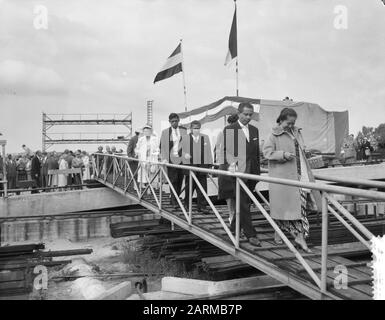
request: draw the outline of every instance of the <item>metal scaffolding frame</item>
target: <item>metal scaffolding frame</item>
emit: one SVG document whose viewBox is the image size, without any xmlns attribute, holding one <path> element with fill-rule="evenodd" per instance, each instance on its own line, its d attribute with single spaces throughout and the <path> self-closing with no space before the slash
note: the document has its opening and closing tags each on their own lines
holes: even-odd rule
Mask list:
<svg viewBox="0 0 385 320">
<path fill-rule="evenodd" d="M 151 125 L 152 127 L 153 125 L 153 104 L 154 100 L 148 100 L 147 103 L 147 124 Z"/>
<path fill-rule="evenodd" d="M 42 150 L 45 151 L 53 145 L 66 144 L 98 144 L 107 143 L 128 144 L 132 134 L 132 113 L 124 114 L 109 113 L 87 114 L 47 114 L 43 112 L 42 115 Z M 88 132 L 81 132 L 51 133 L 47 131 L 56 126 L 81 126 L 124 126 L 128 131 L 117 133 L 110 133 L 96 132 L 92 133 Z M 73 135 L 75 134 L 79 135 L 79 138 L 69 138 L 68 135 Z M 55 135 L 61 135 L 60 139 L 53 137 Z M 111 135 L 108 137 L 100 137 L 100 135 Z M 89 136 L 86 139 L 85 136 Z"/>
</svg>

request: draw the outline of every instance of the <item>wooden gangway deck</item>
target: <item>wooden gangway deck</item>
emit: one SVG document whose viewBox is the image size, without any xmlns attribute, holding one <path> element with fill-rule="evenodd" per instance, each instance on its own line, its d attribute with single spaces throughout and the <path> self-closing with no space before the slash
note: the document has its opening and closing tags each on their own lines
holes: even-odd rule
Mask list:
<svg viewBox="0 0 385 320">
<path fill-rule="evenodd" d="M 313 253 L 308 254 L 296 249 L 286 235 L 280 233 L 284 243 L 278 246 L 273 242 L 274 234 L 278 227 L 268 215 L 268 201 L 262 197 L 264 201 L 259 200 L 250 192 L 249 196 L 254 204 L 253 223 L 263 246 L 259 247 L 252 246 L 241 234 L 238 224 L 235 235 L 231 234 L 226 224 L 229 214 L 225 206 L 214 205 L 209 197 L 205 195 L 212 210 L 210 214 L 199 214 L 194 205 L 186 209 L 179 200 L 179 209 L 171 206 L 169 192 L 175 192 L 168 179 L 165 166 L 159 165 L 157 172 L 152 180 L 160 179 L 161 187 L 157 189 L 150 185 L 144 191 L 137 184 L 134 178 L 135 174 L 130 167 L 130 162 L 127 157 L 108 155 L 98 155 L 106 161 L 107 157 L 111 157 L 109 168 L 101 168 L 95 167 L 99 181 L 108 187 L 125 196 L 182 228 L 192 233 L 246 263 L 256 268 L 306 296 L 312 299 L 372 299 L 372 271 L 366 261 L 355 262 L 349 259 L 350 255 L 369 253 L 371 233 L 363 224 L 353 217 L 331 196 L 331 192 L 356 194 L 373 199 L 378 198 L 384 202 L 385 197 L 382 193 L 374 191 L 363 191 L 340 187 L 330 186 L 313 183 L 306 185 L 322 191 L 323 206 L 322 221 L 322 246 L 311 246 Z M 331 223 L 328 219 L 329 215 L 336 221 L 342 223 L 360 242 L 347 244 L 328 243 L 327 230 Z M 237 188 L 242 187 L 242 174 L 234 174 L 237 180 Z M 267 182 L 276 183 L 273 178 L 257 176 Z M 300 185 L 300 182 L 284 182 L 289 185 Z M 196 179 L 192 169 L 189 174 L 191 179 Z M 211 173 L 221 174 L 220 170 Z"/>
</svg>

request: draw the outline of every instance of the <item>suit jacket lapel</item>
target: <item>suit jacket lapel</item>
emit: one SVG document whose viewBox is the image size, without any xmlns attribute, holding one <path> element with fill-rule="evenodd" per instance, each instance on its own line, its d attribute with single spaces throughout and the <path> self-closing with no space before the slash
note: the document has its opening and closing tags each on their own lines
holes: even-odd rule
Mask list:
<svg viewBox="0 0 385 320">
<path fill-rule="evenodd" d="M 237 128 L 237 129 L 239 132 L 240 130 L 245 140 L 247 141 L 247 138 L 245 134 L 243 129 L 239 123 L 239 121 L 236 122 Z M 249 128 L 249 138 L 251 141 L 250 126 Z"/>
</svg>

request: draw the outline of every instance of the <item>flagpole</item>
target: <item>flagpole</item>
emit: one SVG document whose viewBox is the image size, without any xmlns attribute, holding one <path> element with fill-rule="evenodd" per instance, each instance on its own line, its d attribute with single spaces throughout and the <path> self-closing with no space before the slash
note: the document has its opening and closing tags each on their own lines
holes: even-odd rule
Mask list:
<svg viewBox="0 0 385 320">
<path fill-rule="evenodd" d="M 183 39 L 180 39 L 181 50 L 182 62 L 182 76 L 183 82 L 184 100 L 185 112 L 187 112 L 187 93 L 185 79 L 184 60 L 183 56 L 183 52 L 182 43 Z"/>
<path fill-rule="evenodd" d="M 238 98 L 239 94 L 239 77 L 238 62 L 238 56 L 236 59 L 236 95 Z"/>
<path fill-rule="evenodd" d="M 238 36 L 236 36 L 237 42 L 236 44 L 237 48 L 236 65 L 236 95 L 238 98 L 239 94 L 239 76 L 238 59 Z M 237 5 L 236 0 L 234 0 L 235 7 L 236 13 L 237 11 Z M 236 19 L 236 33 L 238 29 L 237 26 L 237 20 L 239 19 Z"/>
</svg>

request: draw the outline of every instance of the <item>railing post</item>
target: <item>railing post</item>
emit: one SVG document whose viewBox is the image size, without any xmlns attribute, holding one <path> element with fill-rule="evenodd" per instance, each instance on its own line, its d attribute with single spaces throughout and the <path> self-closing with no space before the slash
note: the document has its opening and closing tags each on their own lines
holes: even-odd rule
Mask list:
<svg viewBox="0 0 385 320">
<path fill-rule="evenodd" d="M 129 165 L 128 160 L 123 160 L 122 171 L 124 174 L 124 187 L 123 187 L 124 189 L 122 190 L 125 190 L 127 182 L 127 166 Z"/>
<path fill-rule="evenodd" d="M 141 181 L 138 181 L 139 187 L 139 199 L 143 198 L 142 197 L 142 185 L 143 177 L 142 166 L 142 162 L 140 161 L 138 161 L 138 180 L 139 180 Z M 140 179 L 139 178 L 139 171 L 140 173 Z"/>
<path fill-rule="evenodd" d="M 193 188 L 192 184 L 193 184 L 192 172 L 190 169 L 189 174 L 189 191 L 188 189 L 189 195 L 188 194 L 189 204 L 189 225 L 193 224 L 192 223 L 192 205 L 193 191 L 192 193 Z"/>
<path fill-rule="evenodd" d="M 322 245 L 321 268 L 321 294 L 322 294 L 326 293 L 327 289 L 327 271 L 328 249 L 328 203 L 325 192 L 322 192 Z"/>
<path fill-rule="evenodd" d="M 163 183 L 163 177 L 162 170 L 159 170 L 160 177 L 159 178 L 159 193 L 160 191 L 159 198 L 159 210 L 162 210 L 162 199 Z"/>
<path fill-rule="evenodd" d="M 115 183 L 116 167 L 116 163 L 115 159 L 116 160 L 115 158 L 111 156 L 112 160 L 112 181 L 113 185 L 115 185 L 114 181 Z"/>
<path fill-rule="evenodd" d="M 237 249 L 239 248 L 240 236 L 240 186 L 239 179 L 237 176 L 236 181 L 236 208 L 235 217 L 233 217 L 233 219 L 235 218 L 236 225 L 235 232 L 236 247 Z"/>
</svg>

